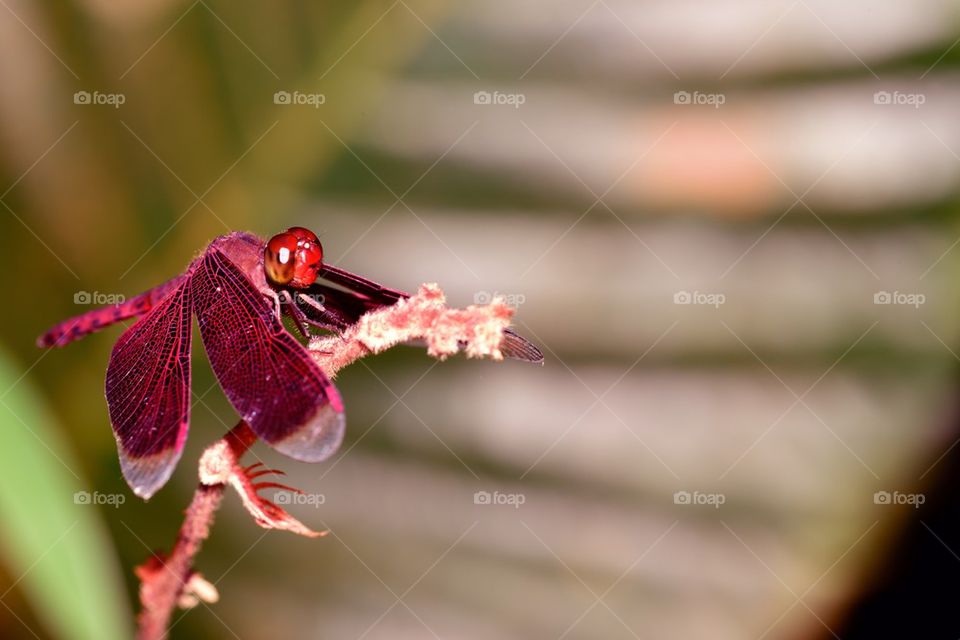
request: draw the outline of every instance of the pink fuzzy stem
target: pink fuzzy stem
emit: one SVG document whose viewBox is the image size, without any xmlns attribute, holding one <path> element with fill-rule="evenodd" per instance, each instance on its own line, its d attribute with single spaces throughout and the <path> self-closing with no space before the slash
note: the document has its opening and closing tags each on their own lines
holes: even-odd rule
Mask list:
<svg viewBox="0 0 960 640">
<path fill-rule="evenodd" d="M 193 560 L 208 536 L 225 489 L 224 483 L 208 484 L 201 482 L 194 494 L 172 551 L 168 554 L 155 554 L 135 570 L 141 581 L 140 594 L 142 609 L 138 617 L 138 640 L 159 640 L 165 637 L 173 610 L 185 595 L 185 589 L 193 576 Z M 241 422 L 213 447 L 220 445 L 228 448 L 237 459 L 255 442 L 256 436 L 245 422 Z"/>
<path fill-rule="evenodd" d="M 441 360 L 462 350 L 469 357 L 487 357 L 497 360 L 503 359 L 500 349 L 504 331 L 509 325 L 514 310 L 496 298 L 488 305 L 473 305 L 463 309 L 451 309 L 446 306 L 443 291 L 435 284 L 423 284 L 415 295 L 390 306 L 363 315 L 357 323 L 349 328 L 340 336 L 325 336 L 312 339 L 309 348 L 315 360 L 331 378 L 337 371 L 366 355 L 379 353 L 396 345 L 416 340 L 426 341 L 428 354 Z"/>
</svg>

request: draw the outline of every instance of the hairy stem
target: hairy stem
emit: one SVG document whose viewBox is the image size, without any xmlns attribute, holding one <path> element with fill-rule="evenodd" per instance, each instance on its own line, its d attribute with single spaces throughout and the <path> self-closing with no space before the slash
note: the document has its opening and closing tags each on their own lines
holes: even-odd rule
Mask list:
<svg viewBox="0 0 960 640">
<path fill-rule="evenodd" d="M 167 630 L 173 611 L 184 594 L 184 589 L 193 573 L 193 562 L 204 541 L 208 536 L 226 487 L 222 482 L 207 484 L 200 482 L 188 507 L 176 543 L 168 555 L 156 554 L 136 570 L 141 580 L 140 597 L 142 608 L 138 621 L 138 640 L 160 640 L 166 637 Z M 242 421 L 222 439 L 206 450 L 227 448 L 237 461 L 257 438 L 247 424 Z"/>
</svg>

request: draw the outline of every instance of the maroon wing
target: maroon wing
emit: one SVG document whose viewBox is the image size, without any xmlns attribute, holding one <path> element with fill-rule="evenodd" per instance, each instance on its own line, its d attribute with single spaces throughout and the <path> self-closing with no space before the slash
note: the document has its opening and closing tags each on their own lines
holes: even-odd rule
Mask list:
<svg viewBox="0 0 960 640">
<path fill-rule="evenodd" d="M 318 273 L 320 277 L 356 292 L 376 306 L 388 306 L 403 298 L 411 297 L 408 293 L 381 285 L 366 278 L 357 275 L 329 264 L 324 264 L 322 270 Z"/>
<path fill-rule="evenodd" d="M 409 293 L 389 288 L 340 268 L 325 264 L 318 276 L 350 290 L 353 298 L 321 284 L 314 284 L 309 291 L 324 296 L 324 305 L 333 312 L 322 319 L 329 324 L 336 325 L 345 323 L 345 326 L 336 326 L 341 329 L 356 322 L 363 313 L 372 309 L 393 304 L 401 299 L 410 297 Z M 544 358 L 542 352 L 534 344 L 508 327 L 504 332 L 501 350 L 504 356 L 535 363 L 543 363 Z M 311 315 L 311 310 L 306 309 L 307 316 Z"/>
<path fill-rule="evenodd" d="M 120 321 L 147 313 L 173 290 L 180 286 L 187 276 L 181 275 L 121 303 L 92 310 L 78 316 L 70 318 L 55 325 L 37 339 L 37 346 L 41 347 L 62 346 Z"/>
<path fill-rule="evenodd" d="M 188 428 L 190 407 L 190 362 L 192 293 L 188 278 L 184 277 L 178 286 L 157 304 L 140 320 L 122 334 L 113 348 L 107 370 L 105 389 L 111 422 L 117 440 L 122 473 L 136 495 L 148 499 L 167 481 L 181 455 Z"/>
<path fill-rule="evenodd" d="M 334 453 L 342 441 L 345 424 L 342 401 L 336 389 L 310 357 L 306 349 L 289 334 L 275 315 L 273 307 L 234 263 L 221 252 L 213 249 L 202 258 L 192 279 L 194 306 L 203 340 L 213 371 L 230 402 L 258 436 L 279 451 L 295 459 L 311 462 L 323 460 Z"/>
</svg>

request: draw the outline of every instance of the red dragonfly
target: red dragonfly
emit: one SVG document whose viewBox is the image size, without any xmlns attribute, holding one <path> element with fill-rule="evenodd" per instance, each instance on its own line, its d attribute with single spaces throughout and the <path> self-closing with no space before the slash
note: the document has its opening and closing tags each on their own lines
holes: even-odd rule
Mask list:
<svg viewBox="0 0 960 640">
<path fill-rule="evenodd" d="M 295 226 L 265 242 L 250 233 L 236 232 L 216 238 L 183 274 L 119 304 L 97 309 L 57 324 L 36 340 L 39 347 L 61 346 L 120 321 L 140 317 L 116 342 L 107 367 L 105 392 L 124 477 L 137 495 L 147 499 L 166 483 L 181 455 L 189 424 L 190 384 L 191 315 L 195 313 L 213 372 L 233 407 L 263 441 L 294 459 L 315 463 L 332 455 L 340 446 L 345 428 L 344 407 L 340 395 L 302 345 L 283 327 L 282 314 L 289 315 L 300 332 L 309 336 L 308 326 L 342 332 L 368 311 L 387 306 L 410 296 L 323 262 L 323 249 L 314 232 Z M 543 355 L 533 344 L 507 328 L 501 350 L 507 357 L 542 363 Z"/>
</svg>

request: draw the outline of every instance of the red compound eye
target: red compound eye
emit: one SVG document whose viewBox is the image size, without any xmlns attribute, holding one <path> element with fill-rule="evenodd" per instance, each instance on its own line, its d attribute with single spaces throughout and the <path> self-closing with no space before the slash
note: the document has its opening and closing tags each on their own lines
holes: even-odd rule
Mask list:
<svg viewBox="0 0 960 640">
<path fill-rule="evenodd" d="M 264 253 L 264 267 L 267 279 L 273 284 L 298 288 L 305 288 L 314 283 L 322 266 L 323 251 L 322 246 L 314 233 L 302 227 L 293 227 L 271 238 L 267 244 Z"/>
</svg>

